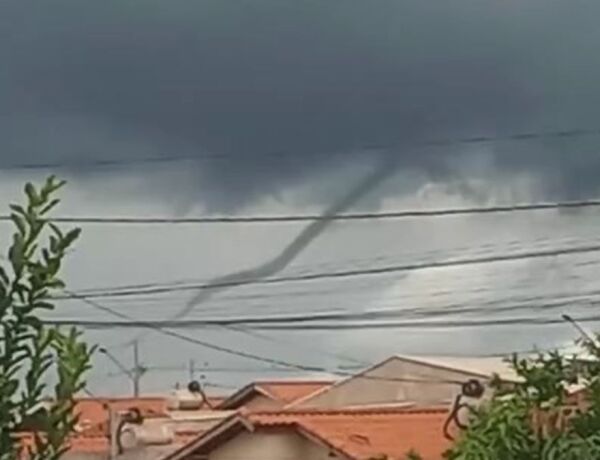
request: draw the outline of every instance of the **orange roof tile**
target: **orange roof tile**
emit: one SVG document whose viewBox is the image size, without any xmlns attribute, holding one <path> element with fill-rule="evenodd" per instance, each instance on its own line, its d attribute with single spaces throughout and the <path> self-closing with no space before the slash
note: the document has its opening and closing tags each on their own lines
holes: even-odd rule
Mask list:
<svg viewBox="0 0 600 460">
<path fill-rule="evenodd" d="M 243 411 L 229 418 L 166 457 L 164 460 L 182 460 L 199 453 L 206 454 L 218 446 L 227 442 L 241 431 L 248 430 L 252 434 L 255 430 L 284 429 L 292 430 L 316 443 L 320 443 L 342 456 L 354 460 L 364 460 L 386 455 L 388 460 L 405 460 L 407 452 L 414 450 L 425 460 L 441 460 L 443 453 L 452 445 L 443 435 L 443 426 L 448 414 L 448 408 L 412 409 L 386 408 L 368 409 L 316 410 L 317 409 L 252 412 Z"/>
<path fill-rule="evenodd" d="M 447 409 L 407 410 L 389 409 L 369 410 L 320 411 L 296 411 L 251 413 L 245 416 L 255 427 L 284 426 L 296 426 L 317 437 L 325 443 L 355 459 L 364 459 L 383 454 L 391 460 L 401 460 L 412 449 L 419 453 L 424 460 L 440 460 L 444 451 L 450 447 L 450 442 L 445 439 L 442 430 L 447 414 Z"/>
<path fill-rule="evenodd" d="M 109 442 L 107 437 L 103 435 L 101 436 L 94 434 L 79 434 L 68 438 L 67 443 L 70 452 L 85 453 L 104 453 L 108 451 L 109 447 Z M 23 433 L 21 436 L 21 445 L 24 451 L 28 448 L 34 448 L 35 445 L 33 435 L 32 433 Z"/>
<path fill-rule="evenodd" d="M 167 403 L 165 398 L 157 397 L 144 397 L 140 398 L 81 398 L 76 401 L 75 412 L 80 416 L 78 432 L 69 438 L 68 443 L 70 452 L 87 453 L 100 453 L 107 452 L 109 447 L 108 436 L 108 417 L 107 404 L 117 411 L 138 408 L 144 417 L 160 416 L 166 414 Z M 23 446 L 31 445 L 32 435 L 28 433 L 23 433 Z"/>
<path fill-rule="evenodd" d="M 109 439 L 105 436 L 100 437 L 96 436 L 92 437 L 84 436 L 76 436 L 69 439 L 68 444 L 70 452 L 85 453 L 106 453 L 109 449 Z"/>
</svg>

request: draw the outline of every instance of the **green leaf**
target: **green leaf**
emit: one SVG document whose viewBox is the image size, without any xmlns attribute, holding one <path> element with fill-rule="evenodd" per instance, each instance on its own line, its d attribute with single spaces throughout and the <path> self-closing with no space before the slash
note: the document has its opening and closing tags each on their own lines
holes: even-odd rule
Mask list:
<svg viewBox="0 0 600 460">
<path fill-rule="evenodd" d="M 76 419 L 73 413 L 73 397 L 85 384 L 85 373 L 91 369 L 90 358 L 95 348 L 87 346 L 81 338 L 81 333 L 75 329 L 63 334 L 56 329 L 44 325 L 42 310 L 50 310 L 55 307 L 49 300 L 49 290 L 65 287 L 61 277 L 61 261 L 66 249 L 73 244 L 79 235 L 80 229 L 75 229 L 63 234 L 59 227 L 47 221 L 41 216 L 52 211 L 59 202 L 50 195 L 64 184 L 51 176 L 39 190 L 32 183 L 24 186 L 28 201 L 27 206 L 11 205 L 11 218 L 16 228 L 8 254 L 14 277 L 0 266 L 0 460 L 13 460 L 21 457 L 12 450 L 14 432 L 20 429 L 18 422 L 36 406 L 48 391 L 45 387 L 51 372 L 56 373 L 56 405 L 40 420 L 34 420 L 44 430 L 43 434 L 33 432 L 35 446 L 31 453 L 31 460 L 57 460 L 65 451 L 65 441 L 73 431 Z M 39 237 L 47 223 L 51 229 L 50 242 L 42 242 Z"/>
<path fill-rule="evenodd" d="M 50 176 L 47 180 L 45 185 L 44 188 L 47 194 L 49 195 L 53 193 L 61 188 L 66 184 L 66 180 L 56 180 L 56 176 Z"/>
<path fill-rule="evenodd" d="M 23 216 L 27 215 L 27 214 L 23 207 L 20 205 L 11 204 L 9 207 L 12 211 L 18 214 Z"/>
<path fill-rule="evenodd" d="M 43 325 L 42 321 L 38 318 L 34 316 L 27 316 L 23 319 L 23 323 L 28 325 L 32 327 L 37 330 L 42 329 Z"/>
<path fill-rule="evenodd" d="M 60 201 L 59 199 L 53 199 L 53 200 L 41 209 L 39 213 L 42 216 L 46 215 L 48 213 L 61 202 Z"/>
<path fill-rule="evenodd" d="M 8 285 L 10 282 L 5 270 L 1 265 L 0 268 L 0 280 L 6 285 Z"/>
<path fill-rule="evenodd" d="M 59 242 L 57 238 L 51 235 L 49 240 L 50 242 L 50 249 L 52 253 L 57 254 L 59 251 Z"/>
<path fill-rule="evenodd" d="M 77 240 L 81 233 L 81 228 L 75 228 L 71 230 L 65 235 L 65 236 L 62 241 L 61 246 L 63 250 L 67 249 L 69 247 Z"/>
<path fill-rule="evenodd" d="M 3 385 L 2 391 L 3 397 L 5 396 L 12 395 L 15 393 L 18 388 L 19 384 L 19 380 L 17 379 L 12 379 L 14 380 L 10 380 Z"/>
<path fill-rule="evenodd" d="M 52 304 L 48 302 L 41 301 L 39 302 L 35 302 L 33 305 L 34 309 L 54 310 L 55 308 L 56 307 Z"/>
<path fill-rule="evenodd" d="M 18 214 L 11 214 L 11 219 L 17 228 L 20 234 L 24 237 L 26 236 L 27 232 L 27 225 L 26 221 L 24 217 Z"/>
<path fill-rule="evenodd" d="M 49 225 L 52 230 L 58 239 L 62 239 L 64 237 L 63 233 L 57 225 L 51 222 L 50 221 Z"/>
<path fill-rule="evenodd" d="M 35 188 L 32 183 L 27 183 L 25 187 L 25 191 L 31 205 L 35 207 L 40 205 L 42 201 Z"/>
<path fill-rule="evenodd" d="M 64 282 L 62 280 L 58 279 L 54 279 L 46 283 L 46 285 L 48 288 L 55 289 L 64 289 L 66 286 Z"/>
<path fill-rule="evenodd" d="M 24 245 L 23 236 L 19 234 L 15 234 L 13 238 L 13 244 L 9 251 L 9 258 L 11 263 L 13 267 L 14 272 L 20 275 L 24 266 L 25 261 L 24 258 Z"/>
</svg>

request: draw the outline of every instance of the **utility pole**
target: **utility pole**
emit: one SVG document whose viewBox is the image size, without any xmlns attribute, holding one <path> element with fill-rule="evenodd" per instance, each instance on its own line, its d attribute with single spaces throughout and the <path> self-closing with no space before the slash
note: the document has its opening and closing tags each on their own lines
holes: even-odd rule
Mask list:
<svg viewBox="0 0 600 460">
<path fill-rule="evenodd" d="M 133 384 L 133 394 L 134 398 L 138 398 L 140 391 L 140 381 L 144 371 L 142 367 L 139 362 L 139 351 L 138 342 L 136 339 L 133 343 L 133 352 L 134 366 L 131 375 L 132 380 Z"/>
<path fill-rule="evenodd" d="M 191 382 L 195 380 L 195 363 L 193 359 L 190 359 L 189 364 L 189 381 Z"/>
<path fill-rule="evenodd" d="M 139 397 L 140 389 L 140 383 L 141 379 L 146 372 L 146 368 L 139 363 L 139 352 L 138 341 L 133 341 L 133 368 L 129 369 L 125 366 L 105 348 L 100 348 L 99 351 L 109 359 L 132 381 L 133 389 L 133 395 L 135 398 Z"/>
<path fill-rule="evenodd" d="M 118 443 L 117 438 L 119 434 L 118 431 L 119 421 L 117 411 L 108 403 L 107 406 L 109 417 L 109 428 L 110 442 L 109 459 L 113 460 L 117 459 L 118 455 Z"/>
</svg>

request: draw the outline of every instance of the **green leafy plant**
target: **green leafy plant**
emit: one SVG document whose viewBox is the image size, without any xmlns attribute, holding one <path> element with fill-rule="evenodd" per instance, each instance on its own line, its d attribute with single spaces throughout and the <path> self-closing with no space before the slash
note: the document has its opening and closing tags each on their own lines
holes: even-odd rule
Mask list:
<svg viewBox="0 0 600 460">
<path fill-rule="evenodd" d="M 57 460 L 68 450 L 68 441 L 77 421 L 74 413 L 75 395 L 85 387 L 84 374 L 89 368 L 94 347 L 90 347 L 82 340 L 80 332 L 74 329 L 64 331 L 44 324 L 43 313 L 54 309 L 51 296 L 66 286 L 60 276 L 63 260 L 81 232 L 77 228 L 65 233 L 49 220 L 50 213 L 60 202 L 54 195 L 65 184 L 51 176 L 39 189 L 30 183 L 25 186 L 26 205 L 11 205 L 11 219 L 15 229 L 5 263 L 0 266 L 0 460 L 14 460 L 23 458 L 24 434 L 29 439 L 24 451 L 31 460 Z M 52 388 L 49 384 L 50 378 L 56 382 Z"/>
<path fill-rule="evenodd" d="M 519 383 L 498 390 L 491 401 L 475 411 L 468 428 L 446 454 L 446 458 L 453 460 L 479 460 L 496 459 L 519 460 L 551 460 L 600 459 L 600 351 L 591 343 L 584 344 L 594 357 L 587 361 L 566 357 L 557 352 L 539 355 L 533 358 L 520 359 L 515 355 L 510 362 L 520 378 Z M 566 407 L 566 388 L 573 383 L 583 383 L 587 401 L 585 408 Z M 568 418 L 566 408 L 570 414 Z"/>
</svg>

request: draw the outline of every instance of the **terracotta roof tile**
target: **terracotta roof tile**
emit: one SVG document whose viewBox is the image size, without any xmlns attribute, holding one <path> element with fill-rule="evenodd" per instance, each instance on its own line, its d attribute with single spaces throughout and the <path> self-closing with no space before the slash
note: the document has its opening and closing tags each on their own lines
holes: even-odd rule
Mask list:
<svg viewBox="0 0 600 460">
<path fill-rule="evenodd" d="M 84 453 L 104 453 L 108 451 L 109 445 L 108 438 L 105 436 L 88 435 L 77 435 L 68 439 L 67 444 L 71 452 Z M 25 449 L 34 447 L 33 435 L 30 433 L 24 433 L 21 437 L 22 448 Z"/>
<path fill-rule="evenodd" d="M 443 437 L 442 428 L 447 415 L 447 409 L 409 410 L 388 409 L 388 410 L 304 411 L 269 412 L 251 413 L 245 416 L 257 427 L 281 426 L 300 427 L 335 448 L 356 459 L 366 459 L 377 455 L 386 454 L 390 460 L 401 460 L 412 449 L 419 453 L 424 460 L 440 460 L 444 451 L 450 447 L 450 443 Z"/>
</svg>

